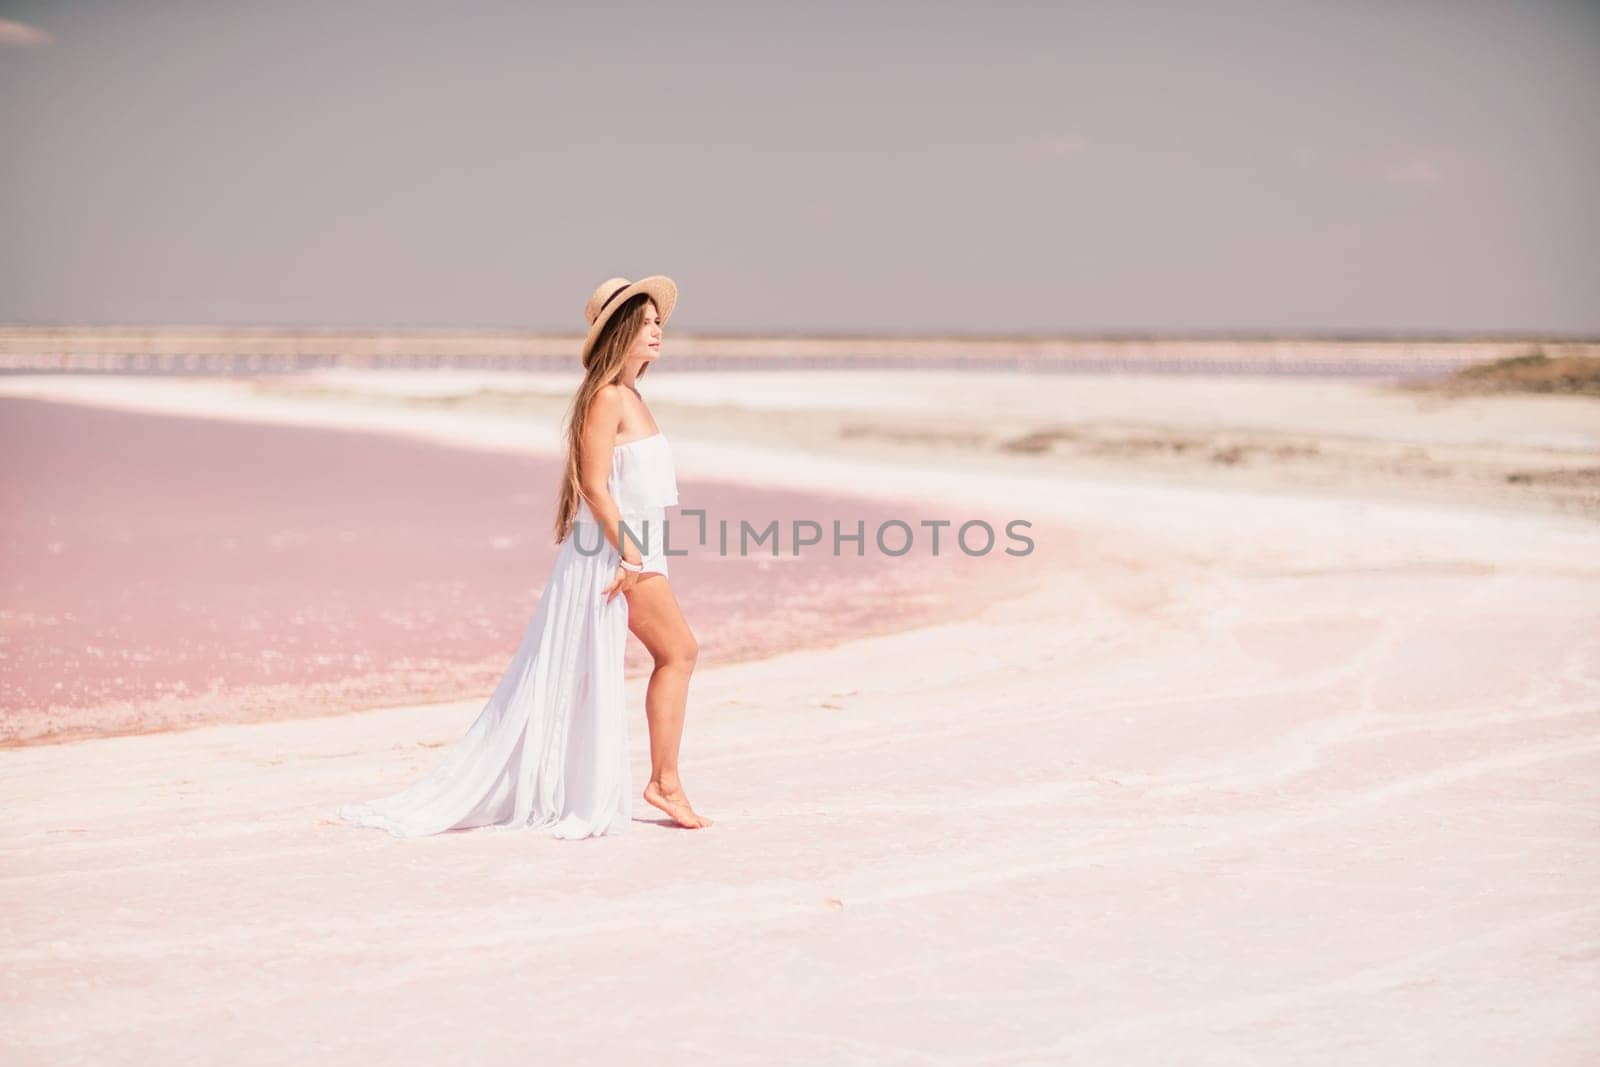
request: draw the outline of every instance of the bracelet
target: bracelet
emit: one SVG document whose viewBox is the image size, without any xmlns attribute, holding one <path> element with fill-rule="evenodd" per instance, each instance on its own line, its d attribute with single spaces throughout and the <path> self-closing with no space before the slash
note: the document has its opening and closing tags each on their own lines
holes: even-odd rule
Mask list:
<svg viewBox="0 0 1600 1067">
<path fill-rule="evenodd" d="M 638 573 L 643 571 L 644 567 L 642 561 L 636 565 L 624 559 L 619 558 L 619 564 L 623 569 Z"/>
</svg>

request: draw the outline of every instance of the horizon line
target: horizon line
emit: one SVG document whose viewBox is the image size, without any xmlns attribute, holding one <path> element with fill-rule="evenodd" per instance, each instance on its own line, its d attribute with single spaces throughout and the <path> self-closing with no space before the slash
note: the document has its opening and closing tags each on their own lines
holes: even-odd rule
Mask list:
<svg viewBox="0 0 1600 1067">
<path fill-rule="evenodd" d="M 991 342 L 1258 341 L 1340 343 L 1407 342 L 1464 343 L 1539 343 L 1600 344 L 1600 334 L 1499 331 L 1457 332 L 1435 330 L 1305 331 L 1282 332 L 1251 330 L 1030 332 L 1024 333 L 968 332 L 918 333 L 791 330 L 745 331 L 677 330 L 675 336 L 689 340 L 799 340 L 941 342 L 956 341 Z M 62 323 L 0 322 L 0 332 L 45 332 L 52 331 L 329 336 L 415 335 L 420 336 L 498 336 L 581 341 L 587 331 L 559 331 L 512 327 L 405 326 L 368 327 L 238 324 Z"/>
</svg>

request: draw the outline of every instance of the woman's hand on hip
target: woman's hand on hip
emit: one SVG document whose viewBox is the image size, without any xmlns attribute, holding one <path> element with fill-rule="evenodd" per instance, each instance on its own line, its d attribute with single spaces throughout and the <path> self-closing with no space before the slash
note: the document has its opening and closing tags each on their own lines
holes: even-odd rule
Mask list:
<svg viewBox="0 0 1600 1067">
<path fill-rule="evenodd" d="M 612 582 L 605 590 L 606 601 L 609 605 L 618 593 L 625 593 L 637 583 L 640 573 L 624 567 L 619 564 Z"/>
</svg>

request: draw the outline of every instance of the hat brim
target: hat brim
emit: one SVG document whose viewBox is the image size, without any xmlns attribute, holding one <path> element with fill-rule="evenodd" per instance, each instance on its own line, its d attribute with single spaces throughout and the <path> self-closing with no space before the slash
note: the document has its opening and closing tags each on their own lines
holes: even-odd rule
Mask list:
<svg viewBox="0 0 1600 1067">
<path fill-rule="evenodd" d="M 590 327 L 582 347 L 580 361 L 582 365 L 587 366 L 595 344 L 612 316 L 628 300 L 641 293 L 648 294 L 657 309 L 659 322 L 664 325 L 670 317 L 677 299 L 677 287 L 671 278 L 666 276 L 651 276 L 632 283 L 611 298 Z"/>
</svg>

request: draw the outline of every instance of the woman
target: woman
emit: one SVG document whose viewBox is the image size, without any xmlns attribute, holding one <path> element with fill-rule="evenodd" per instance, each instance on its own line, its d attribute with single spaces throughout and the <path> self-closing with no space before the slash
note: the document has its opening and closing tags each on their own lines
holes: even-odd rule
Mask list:
<svg viewBox="0 0 1600 1067">
<path fill-rule="evenodd" d="M 642 796 L 684 828 L 702 828 L 713 822 L 695 813 L 679 781 L 677 762 L 688 688 L 699 649 L 670 587 L 665 552 L 665 507 L 677 504 L 676 476 L 669 447 L 637 389 L 637 381 L 658 357 L 663 328 L 676 303 L 676 286 L 668 277 L 652 276 L 633 283 L 614 277 L 595 289 L 584 309 L 590 327 L 580 356 L 585 374 L 569 413 L 567 463 L 557 507 L 554 535 L 561 547 L 537 610 L 507 671 L 477 718 L 434 771 L 404 791 L 373 802 L 338 808 L 339 819 L 409 837 L 472 827 L 537 828 L 566 839 L 621 833 L 631 822 L 632 794 L 623 688 L 623 659 L 628 629 L 644 643 L 656 663 L 645 696 L 653 771 Z"/>
</svg>

